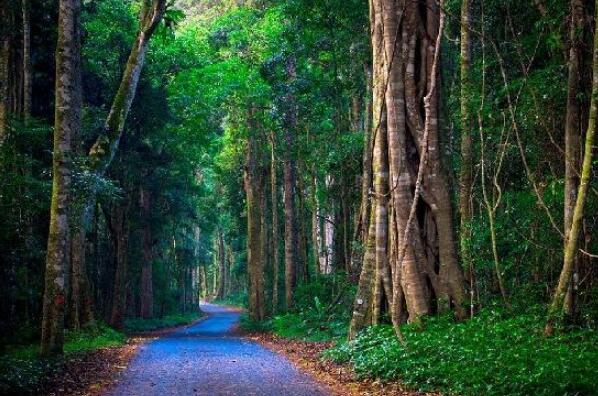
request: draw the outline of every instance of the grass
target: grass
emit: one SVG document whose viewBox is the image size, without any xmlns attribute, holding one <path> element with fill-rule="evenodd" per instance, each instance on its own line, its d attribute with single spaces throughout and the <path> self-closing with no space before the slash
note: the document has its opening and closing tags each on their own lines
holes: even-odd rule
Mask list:
<svg viewBox="0 0 598 396">
<path fill-rule="evenodd" d="M 6 353 L 0 356 L 0 394 L 35 394 L 42 381 L 51 375 L 59 372 L 64 361 L 75 355 L 103 348 L 116 347 L 123 345 L 126 341 L 126 335 L 104 325 L 99 325 L 79 331 L 67 331 L 65 335 L 64 356 L 59 358 L 49 359 L 42 359 L 39 355 L 39 345 L 35 344 L 16 346 L 7 349 Z"/>
<path fill-rule="evenodd" d="M 439 390 L 451 395 L 533 395 L 537 396 L 578 395 L 598 395 L 598 385 L 596 381 L 596 363 L 598 359 L 598 333 L 590 329 L 571 329 L 549 338 L 543 336 L 544 310 L 539 307 L 536 311 L 512 316 L 497 310 L 487 310 L 470 320 L 456 324 L 449 317 L 431 318 L 425 323 L 424 328 L 406 325 L 402 328 L 406 342 L 403 346 L 395 336 L 391 326 L 379 326 L 366 329 L 352 342 L 342 342 L 325 354 L 325 358 L 341 363 L 350 362 L 358 376 L 386 380 L 399 380 L 412 388 L 424 391 Z"/>
<path fill-rule="evenodd" d="M 175 314 L 167 315 L 161 318 L 142 319 L 140 318 L 130 318 L 125 320 L 124 327 L 126 333 L 131 334 L 147 332 L 156 330 L 184 325 L 194 322 L 203 316 L 203 312 L 196 312 L 181 314 Z"/>
</svg>

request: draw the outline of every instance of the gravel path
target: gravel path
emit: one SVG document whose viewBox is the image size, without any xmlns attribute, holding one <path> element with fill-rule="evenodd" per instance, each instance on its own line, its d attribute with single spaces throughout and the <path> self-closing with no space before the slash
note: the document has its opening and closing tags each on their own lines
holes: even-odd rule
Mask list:
<svg viewBox="0 0 598 396">
<path fill-rule="evenodd" d="M 312 378 L 298 370 L 283 357 L 272 352 L 257 344 L 232 335 L 230 331 L 239 319 L 239 313 L 228 310 L 224 307 L 212 305 L 203 305 L 202 310 L 209 314 L 209 317 L 190 327 L 176 331 L 142 346 L 138 354 L 131 363 L 115 388 L 106 395 L 113 396 L 187 395 L 226 396 L 236 395 L 243 396 L 329 396 Z"/>
</svg>

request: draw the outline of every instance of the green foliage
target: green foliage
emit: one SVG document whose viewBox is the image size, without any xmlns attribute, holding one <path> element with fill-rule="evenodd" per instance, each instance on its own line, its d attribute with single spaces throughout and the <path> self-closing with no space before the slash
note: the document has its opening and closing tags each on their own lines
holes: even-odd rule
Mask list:
<svg viewBox="0 0 598 396">
<path fill-rule="evenodd" d="M 457 395 L 595 395 L 598 389 L 595 382 L 595 362 L 598 358 L 598 333 L 589 329 L 576 329 L 546 339 L 542 332 L 545 319 L 544 308 L 540 306 L 528 312 L 516 316 L 499 310 L 485 309 L 472 319 L 461 323 L 455 323 L 447 317 L 429 319 L 425 324 L 425 330 L 411 325 L 403 326 L 405 345 L 399 342 L 390 326 L 367 327 L 354 341 L 341 343 L 325 353 L 325 357 L 338 362 L 350 362 L 359 376 L 389 380 L 398 379 L 414 389 L 425 390 L 438 390 Z"/>
<path fill-rule="evenodd" d="M 268 319 L 261 321 L 251 319 L 247 314 L 243 314 L 240 319 L 239 325 L 242 330 L 249 332 L 267 332 L 272 331 L 273 325 L 272 320 Z"/>
<path fill-rule="evenodd" d="M 347 282 L 343 273 L 339 275 L 319 276 L 310 282 L 299 286 L 295 293 L 296 306 L 288 313 L 274 317 L 272 323 L 273 331 L 281 337 L 303 339 L 313 341 L 320 341 L 340 338 L 346 336 L 351 313 L 350 309 L 355 290 L 355 287 Z"/>
<path fill-rule="evenodd" d="M 241 292 L 233 294 L 226 296 L 222 299 L 217 299 L 210 302 L 212 303 L 222 305 L 227 305 L 235 307 L 247 308 L 248 304 L 248 296 L 246 291 Z"/>
<path fill-rule="evenodd" d="M 190 313 L 179 313 L 165 316 L 161 318 L 152 318 L 148 319 L 136 318 L 130 318 L 126 319 L 124 325 L 126 333 L 131 334 L 147 332 L 155 330 L 180 326 L 189 324 L 199 319 L 204 315 L 200 312 L 192 312 Z"/>
</svg>

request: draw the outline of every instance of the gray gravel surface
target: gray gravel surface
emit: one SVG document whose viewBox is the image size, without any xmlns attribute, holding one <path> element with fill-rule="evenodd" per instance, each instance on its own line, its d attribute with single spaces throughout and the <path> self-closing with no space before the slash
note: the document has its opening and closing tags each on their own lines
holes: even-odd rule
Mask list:
<svg viewBox="0 0 598 396">
<path fill-rule="evenodd" d="M 192 326 L 174 332 L 143 345 L 114 389 L 108 392 L 106 396 L 194 395 L 217 396 L 233 395 L 246 396 L 260 395 L 317 396 L 325 396 L 329 395 L 309 376 L 299 371 L 283 357 L 268 350 L 256 343 L 237 337 L 230 333 L 239 318 L 239 313 L 214 305 L 203 305 L 202 309 L 210 316 Z"/>
</svg>

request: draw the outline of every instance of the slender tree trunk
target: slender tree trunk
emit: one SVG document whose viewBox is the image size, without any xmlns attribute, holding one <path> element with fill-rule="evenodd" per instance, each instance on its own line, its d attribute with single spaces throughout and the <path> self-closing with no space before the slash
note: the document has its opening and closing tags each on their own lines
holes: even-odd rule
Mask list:
<svg viewBox="0 0 598 396">
<path fill-rule="evenodd" d="M 90 163 L 94 172 L 102 175 L 110 164 L 118 148 L 120 139 L 124 130 L 126 120 L 133 101 L 151 38 L 162 18 L 166 8 L 166 0 L 143 0 L 140 16 L 140 27 L 127 62 L 119 87 L 114 99 L 102 132 L 93 145 L 89 153 Z"/>
<path fill-rule="evenodd" d="M 370 214 L 372 205 L 369 198 L 370 188 L 372 185 L 372 127 L 371 122 L 372 114 L 372 71 L 370 65 L 364 66 L 366 77 L 366 87 L 364 117 L 364 146 L 362 163 L 363 167 L 361 181 L 361 194 L 360 207 L 358 215 L 353 239 L 357 246 L 352 249 L 351 260 L 351 272 L 360 272 L 369 228 Z"/>
<path fill-rule="evenodd" d="M 199 270 L 200 276 L 200 295 L 202 299 L 206 299 L 208 296 L 208 286 L 206 269 L 206 265 L 200 265 L 200 272 Z"/>
<path fill-rule="evenodd" d="M 71 262 L 71 271 L 72 277 L 70 283 L 71 287 L 70 294 L 70 305 L 69 310 L 70 326 L 74 329 L 79 329 L 88 324 L 93 323 L 94 319 L 92 300 L 88 287 L 87 277 L 85 264 L 86 260 L 86 247 L 85 232 L 75 223 L 71 231 L 71 244 L 70 248 Z M 76 215 L 72 217 L 77 219 Z"/>
<path fill-rule="evenodd" d="M 218 240 L 217 244 L 218 250 L 218 261 L 219 281 L 218 285 L 216 299 L 223 299 L 225 296 L 226 271 L 225 265 L 225 261 L 224 240 L 222 230 L 218 227 L 217 234 Z"/>
<path fill-rule="evenodd" d="M 255 135 L 256 131 L 254 127 L 250 131 L 247 149 L 247 161 L 245 177 L 245 187 L 247 199 L 247 219 L 248 223 L 247 248 L 247 265 L 249 300 L 249 317 L 253 320 L 263 320 L 265 317 L 264 301 L 265 303 L 264 288 L 264 266 L 262 254 L 263 250 L 261 218 L 262 216 L 260 200 L 263 192 L 262 187 L 262 178 L 260 173 L 258 152 L 259 148 Z"/>
<path fill-rule="evenodd" d="M 311 187 L 310 191 L 311 211 L 311 244 L 314 267 L 314 271 L 316 275 L 320 275 L 320 266 L 319 261 L 320 253 L 320 249 L 318 237 L 318 227 L 319 223 L 318 216 L 318 208 L 317 185 L 317 178 L 315 164 L 312 168 Z"/>
<path fill-rule="evenodd" d="M 461 158 L 459 188 L 460 235 L 461 258 L 465 269 L 469 271 L 471 278 L 472 267 L 470 243 L 471 237 L 471 221 L 472 217 L 471 208 L 472 178 L 472 138 L 471 134 L 472 126 L 472 119 L 470 111 L 471 87 L 470 77 L 471 59 L 471 38 L 470 34 L 471 0 L 462 0 L 461 13 L 460 63 L 461 83 Z"/>
<path fill-rule="evenodd" d="M 32 77 L 31 54 L 31 39 L 30 0 L 22 0 L 22 13 L 23 35 L 23 115 L 26 123 L 31 116 L 32 98 Z"/>
<path fill-rule="evenodd" d="M 564 229 L 566 234 L 571 228 L 573 213 L 575 205 L 577 190 L 577 186 L 579 182 L 580 140 L 580 105 L 579 101 L 580 89 L 580 78 L 582 58 L 582 52 L 584 25 L 584 0 L 571 0 L 570 7 L 570 42 L 568 66 L 567 106 L 565 130 L 565 174 L 564 197 Z M 568 288 L 564 304 L 564 314 L 571 318 L 575 309 L 575 294 L 578 276 L 577 271 L 578 255 L 576 254 L 574 259 L 575 263 L 571 282 Z"/>
<path fill-rule="evenodd" d="M 565 235 L 564 259 L 561 274 L 549 308 L 549 314 L 547 324 L 545 330 L 546 334 L 552 334 L 554 324 L 558 319 L 563 309 L 563 305 L 568 287 L 569 288 L 572 276 L 576 254 L 577 254 L 580 230 L 582 224 L 587 191 L 590 181 L 596 124 L 596 120 L 598 116 L 598 28 L 595 28 L 594 35 L 593 51 L 592 74 L 592 90 L 590 104 L 590 110 L 584 148 L 581 176 L 571 220 L 571 226 Z M 595 3 L 595 20 L 598 20 L 598 0 Z"/>
<path fill-rule="evenodd" d="M 277 180 L 276 137 L 273 131 L 270 136 L 271 144 L 271 169 L 270 173 L 271 193 L 272 227 L 272 253 L 273 275 L 272 305 L 273 313 L 277 313 L 280 305 L 279 298 L 280 269 L 279 254 L 279 233 L 278 210 L 278 185 Z"/>
<path fill-rule="evenodd" d="M 296 270 L 298 263 L 298 235 L 295 202 L 296 169 L 294 149 L 295 145 L 296 112 L 294 95 L 289 87 L 286 100 L 286 108 L 283 125 L 285 129 L 284 165 L 283 169 L 284 177 L 284 204 L 285 226 L 285 301 L 286 309 L 289 309 L 293 304 L 293 295 L 296 284 Z M 291 85 L 296 78 L 295 59 L 291 57 L 287 61 L 286 70 L 288 79 Z"/>
<path fill-rule="evenodd" d="M 347 338 L 352 339 L 365 327 L 370 324 L 373 295 L 374 282 L 376 278 L 375 257 L 375 223 L 372 219 L 369 224 L 368 238 L 366 242 L 365 251 L 355 300 L 354 300 L 352 317 Z M 372 204 L 375 208 L 376 203 Z"/>
<path fill-rule="evenodd" d="M 122 329 L 126 308 L 126 285 L 127 263 L 128 244 L 129 232 L 127 224 L 127 207 L 116 204 L 113 208 L 113 235 L 116 252 L 116 264 L 114 285 L 111 312 L 109 321 L 110 325 L 118 329 Z"/>
<path fill-rule="evenodd" d="M 153 247 L 151 217 L 151 195 L 149 191 L 142 186 L 139 191 L 139 198 L 140 216 L 142 224 L 142 254 L 141 291 L 140 317 L 144 318 L 149 318 L 153 317 Z"/>
<path fill-rule="evenodd" d="M 58 37 L 56 53 L 56 96 L 53 162 L 53 180 L 50 221 L 50 228 L 47 249 L 41 344 L 41 353 L 45 356 L 62 353 L 64 336 L 65 300 L 68 288 L 69 254 L 69 218 L 68 207 L 71 201 L 71 159 L 72 153 L 71 140 L 73 135 L 77 134 L 81 124 L 81 102 L 82 94 L 81 87 L 80 22 L 81 4 L 80 0 L 61 0 L 59 4 Z"/>
<path fill-rule="evenodd" d="M 9 63 L 11 48 L 11 38 L 8 30 L 12 26 L 10 13 L 9 0 L 3 0 L 0 4 L 0 21 L 5 28 L 0 31 L 0 116 L 0 147 L 1 149 L 8 135 L 8 120 L 10 104 L 9 101 L 9 76 L 10 70 Z"/>
</svg>

